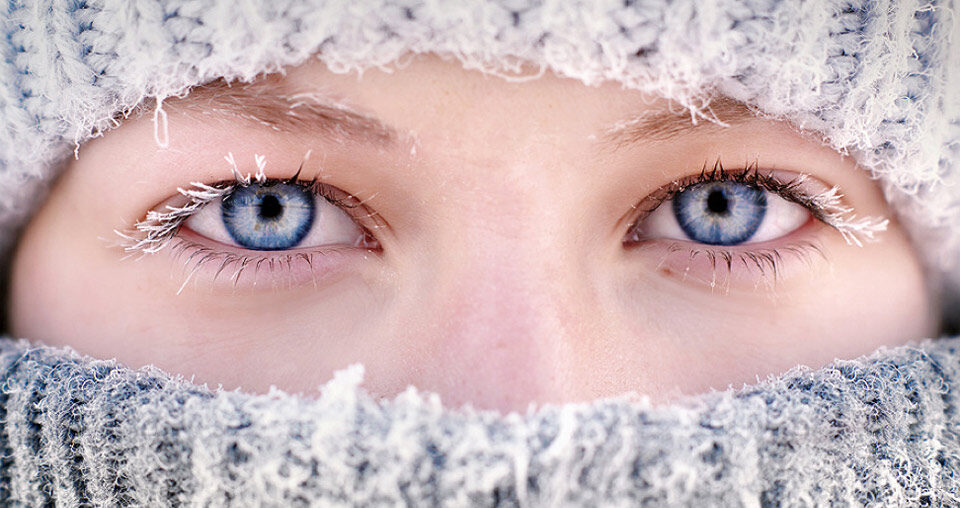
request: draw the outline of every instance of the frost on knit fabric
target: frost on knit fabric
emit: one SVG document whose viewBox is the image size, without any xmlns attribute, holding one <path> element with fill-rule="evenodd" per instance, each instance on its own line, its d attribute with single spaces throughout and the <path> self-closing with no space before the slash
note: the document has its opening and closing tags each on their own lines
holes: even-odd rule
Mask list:
<svg viewBox="0 0 960 508">
<path fill-rule="evenodd" d="M 153 370 L 132 371 L 112 362 L 81 357 L 70 351 L 0 338 L 0 418 L 4 423 L 0 435 L 0 505 L 53 506 L 305 506 L 309 505 L 508 506 L 956 506 L 960 501 L 960 338 L 883 351 L 857 361 L 844 361 L 816 371 L 797 369 L 752 387 L 703 395 L 663 408 L 624 398 L 540 408 L 525 415 L 443 409 L 437 397 L 409 391 L 391 400 L 375 401 L 358 387 L 363 375 L 359 365 L 340 372 L 313 398 L 274 391 L 265 396 L 210 390 Z"/>
<path fill-rule="evenodd" d="M 119 124 L 125 113 L 144 101 L 185 94 L 190 87 L 220 78 L 246 81 L 317 56 L 336 72 L 391 67 L 406 54 L 432 52 L 460 60 L 465 66 L 513 79 L 536 78 L 520 68 L 522 62 L 591 84 L 613 79 L 628 87 L 662 95 L 691 110 L 693 119 L 711 120 L 710 94 L 726 94 L 771 117 L 784 119 L 824 136 L 832 147 L 849 152 L 885 182 L 889 198 L 897 205 L 932 267 L 942 267 L 960 284 L 960 84 L 960 15 L 954 0 L 716 0 L 513 0 L 506 2 L 405 0 L 236 2 L 232 0 L 24 0 L 6 3 L 0 25 L 6 37 L 0 40 L 0 245 L 0 253 L 9 249 L 15 231 L 38 204 L 38 185 L 49 180 L 77 145 Z M 155 111 L 162 125 L 162 107 Z"/>
</svg>

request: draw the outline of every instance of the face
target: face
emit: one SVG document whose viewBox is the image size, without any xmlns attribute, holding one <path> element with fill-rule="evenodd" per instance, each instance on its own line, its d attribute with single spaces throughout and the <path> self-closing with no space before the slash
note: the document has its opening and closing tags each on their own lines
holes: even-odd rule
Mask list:
<svg viewBox="0 0 960 508">
<path fill-rule="evenodd" d="M 84 145 L 21 240 L 13 267 L 10 314 L 13 333 L 135 366 L 150 364 L 201 382 L 258 392 L 274 387 L 310 393 L 346 365 L 364 363 L 368 391 L 388 397 L 410 386 L 440 394 L 445 404 L 509 410 L 535 403 L 578 401 L 636 391 L 657 400 L 748 383 L 802 363 L 812 367 L 936 333 L 937 315 L 915 255 L 874 182 L 854 162 L 783 123 L 757 118 L 733 101 L 715 98 L 711 109 L 721 123 L 692 116 L 665 101 L 612 83 L 593 88 L 555 75 L 514 84 L 423 55 L 401 69 L 337 76 L 315 61 L 248 86 L 213 84 L 163 104 L 163 114 L 127 118 L 120 127 Z"/>
</svg>

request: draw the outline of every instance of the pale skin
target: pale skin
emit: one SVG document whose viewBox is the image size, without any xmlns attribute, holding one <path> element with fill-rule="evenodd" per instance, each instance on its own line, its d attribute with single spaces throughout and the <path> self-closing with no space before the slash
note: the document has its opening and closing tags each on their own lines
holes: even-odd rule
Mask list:
<svg viewBox="0 0 960 508">
<path fill-rule="evenodd" d="M 814 367 L 938 333 L 938 305 L 912 247 L 874 181 L 855 162 L 787 124 L 749 116 L 728 103 L 715 111 L 727 127 L 701 120 L 693 128 L 688 113 L 664 101 L 611 83 L 596 87 L 548 74 L 532 81 L 512 83 L 424 55 L 401 69 L 337 75 L 315 60 L 250 90 L 226 89 L 233 107 L 198 94 L 163 103 L 168 118 L 166 147 L 157 145 L 151 110 L 83 146 L 20 241 L 13 266 L 9 314 L 13 334 L 139 367 L 148 364 L 215 386 L 263 393 L 271 386 L 311 394 L 338 370 L 358 362 L 366 367 L 364 387 L 376 396 L 391 396 L 410 386 L 439 394 L 446 405 L 519 411 L 533 404 L 579 401 L 634 392 L 658 401 L 757 381 L 800 364 Z M 371 237 L 365 245 L 299 246 L 293 251 L 316 255 L 286 267 L 276 252 L 247 251 L 181 227 L 176 236 L 209 249 L 265 260 L 241 272 L 218 261 L 194 268 L 197 257 L 169 246 L 153 254 L 125 253 L 120 235 L 193 182 L 212 184 L 234 179 L 226 154 L 231 153 L 241 173 L 256 173 L 255 155 L 265 155 L 267 179 L 315 179 L 356 198 L 347 216 Z M 859 247 L 813 216 L 774 239 L 731 246 L 709 246 L 645 233 L 636 241 L 625 241 L 650 203 L 643 200 L 676 180 L 697 175 L 718 160 L 734 172 L 755 161 L 761 171 L 784 181 L 806 173 L 810 192 L 838 186 L 857 217 L 891 218 L 887 228 Z M 284 124 L 284 112 L 248 108 L 268 88 L 288 101 L 291 95 L 350 115 Z M 755 252 L 777 253 L 777 269 L 739 261 Z M 707 261 L 730 254 L 732 266 Z"/>
</svg>

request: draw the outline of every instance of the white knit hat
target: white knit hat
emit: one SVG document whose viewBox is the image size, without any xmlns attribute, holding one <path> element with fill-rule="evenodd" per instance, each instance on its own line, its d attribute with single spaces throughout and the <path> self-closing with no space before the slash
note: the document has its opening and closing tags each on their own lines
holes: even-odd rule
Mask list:
<svg viewBox="0 0 960 508">
<path fill-rule="evenodd" d="M 214 79 L 246 80 L 318 57 L 336 72 L 389 65 L 406 52 L 430 52 L 457 57 L 466 67 L 510 77 L 524 60 L 592 85 L 607 80 L 667 97 L 709 118 L 708 96 L 722 94 L 755 107 L 767 115 L 822 133 L 834 149 L 847 151 L 879 177 L 935 276 L 946 272 L 948 281 L 960 279 L 960 136 L 960 15 L 952 1 L 906 0 L 856 1 L 824 0 L 515 0 L 499 2 L 421 0 L 291 0 L 264 2 L 225 0 L 27 0 L 7 3 L 0 52 L 0 256 L 7 256 L 17 231 L 35 209 L 44 188 L 79 144 L 119 124 L 117 119 L 148 98 L 157 98 L 158 141 L 163 142 L 162 100 Z"/>
</svg>

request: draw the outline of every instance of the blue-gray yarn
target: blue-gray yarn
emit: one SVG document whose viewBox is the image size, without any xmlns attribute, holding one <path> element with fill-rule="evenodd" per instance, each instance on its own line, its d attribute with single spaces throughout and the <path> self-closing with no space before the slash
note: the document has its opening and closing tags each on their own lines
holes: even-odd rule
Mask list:
<svg viewBox="0 0 960 508">
<path fill-rule="evenodd" d="M 258 396 L 233 392 L 213 392 L 154 371 L 135 371 L 59 349 L 0 339 L 0 422 L 0 506 L 306 506 L 310 505 L 507 506 L 648 506 L 957 506 L 960 502 L 960 338 L 879 352 L 866 360 L 841 362 L 816 371 L 795 371 L 741 391 L 714 393 L 660 408 L 620 399 L 542 408 L 523 416 L 443 409 L 435 398 L 408 392 L 391 401 L 376 402 L 356 387 L 362 373 L 356 367 L 342 372 L 314 399 L 278 393 Z"/>
</svg>

